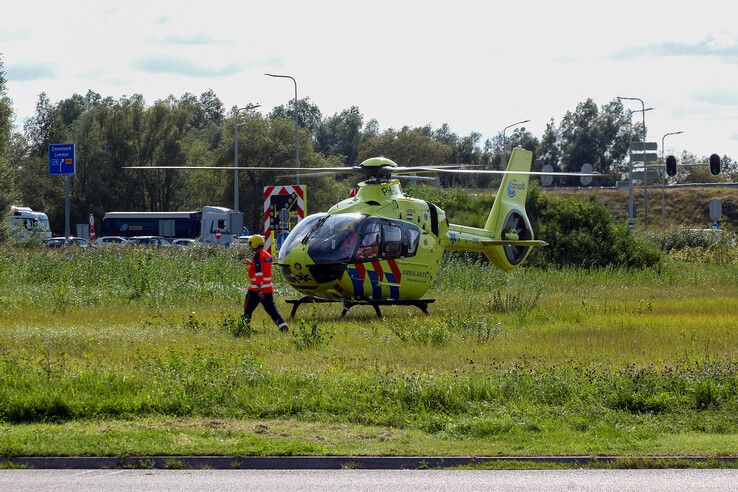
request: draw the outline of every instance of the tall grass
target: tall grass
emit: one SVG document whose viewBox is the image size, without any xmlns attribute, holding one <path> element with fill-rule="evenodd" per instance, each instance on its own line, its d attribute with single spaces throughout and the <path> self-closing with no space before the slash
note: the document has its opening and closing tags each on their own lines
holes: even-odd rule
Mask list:
<svg viewBox="0 0 738 492">
<path fill-rule="evenodd" d="M 234 417 L 281 417 L 396 426 L 466 436 L 490 436 L 523 428 L 533 432 L 545 419 L 580 428 L 596 428 L 603 420 L 623 426 L 635 418 L 671 432 L 738 432 L 738 336 L 735 313 L 738 308 L 738 265 L 670 260 L 653 269 L 521 269 L 509 274 L 451 257 L 445 260 L 428 297 L 436 298 L 429 317 L 420 317 L 410 308 L 385 308 L 385 322 L 376 320 L 369 308 L 356 307 L 341 321 L 337 305 L 316 305 L 306 321 L 292 323 L 294 335 L 281 335 L 260 310 L 246 332 L 237 325 L 245 273 L 235 253 L 224 249 L 59 251 L 0 250 L 0 422 L 32 422 L 155 415 Z M 275 268 L 276 284 L 288 295 L 289 291 Z"/>
</svg>

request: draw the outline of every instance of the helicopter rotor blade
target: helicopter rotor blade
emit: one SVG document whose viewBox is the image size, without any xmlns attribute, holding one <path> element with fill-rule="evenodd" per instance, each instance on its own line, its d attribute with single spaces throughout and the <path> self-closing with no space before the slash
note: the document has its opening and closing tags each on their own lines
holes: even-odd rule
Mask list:
<svg viewBox="0 0 738 492">
<path fill-rule="evenodd" d="M 521 171 L 497 170 L 488 170 L 450 169 L 437 169 L 436 172 L 464 174 L 495 174 L 500 175 L 511 174 L 515 175 L 550 176 L 580 176 L 603 177 L 608 177 L 615 174 L 593 173 L 563 172 Z"/>
<path fill-rule="evenodd" d="M 347 168 L 342 171 L 324 171 L 316 172 L 287 174 L 275 176 L 278 178 L 290 178 L 295 177 L 306 178 L 311 177 L 330 176 L 334 176 L 344 174 L 350 174 L 354 172 L 351 168 Z M 308 168 L 311 169 L 318 169 L 316 168 Z"/>
<path fill-rule="evenodd" d="M 332 171 L 337 172 L 349 170 L 350 173 L 350 168 L 342 167 L 314 167 L 307 168 L 285 167 L 270 167 L 236 166 L 186 166 L 172 165 L 158 166 L 124 166 L 124 169 L 164 169 L 162 170 L 173 169 L 200 170 L 235 170 L 258 171 L 299 171 L 303 170 L 316 171 Z"/>
</svg>

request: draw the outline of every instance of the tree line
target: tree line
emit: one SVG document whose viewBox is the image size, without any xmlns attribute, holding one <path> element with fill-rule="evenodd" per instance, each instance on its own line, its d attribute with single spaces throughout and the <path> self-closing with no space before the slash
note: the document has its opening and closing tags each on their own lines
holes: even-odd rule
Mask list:
<svg viewBox="0 0 738 492">
<path fill-rule="evenodd" d="M 13 129 L 13 110 L 0 58 L 0 210 L 6 210 L 14 202 L 48 213 L 54 231 L 59 231 L 65 222 L 62 179 L 48 174 L 48 146 L 52 143 L 76 143 L 77 173 L 72 180 L 72 223 L 86 222 L 88 212 L 100 217 L 108 210 L 175 210 L 198 209 L 207 204 L 230 206 L 233 202 L 233 173 L 167 170 L 148 171 L 123 169 L 127 166 L 152 165 L 233 165 L 234 155 L 234 127 L 239 124 L 238 154 L 240 166 L 294 166 L 294 102 L 276 107 L 266 115 L 227 109 L 211 89 L 198 96 L 188 93 L 147 104 L 142 95 L 107 98 L 93 91 L 52 102 L 45 93 L 39 94 L 35 112 L 18 131 Z M 619 169 L 626 160 L 630 134 L 641 135 L 640 123 L 631 123 L 630 114 L 617 99 L 600 106 L 588 98 L 566 113 L 558 125 L 552 118 L 540 139 L 521 126 L 503 138 L 502 133 L 483 141 L 479 132 L 462 135 L 453 132 L 448 124 L 381 130 L 375 118 L 367 121 L 356 105 L 326 117 L 308 97 L 297 101 L 301 164 L 303 168 L 357 164 L 372 156 L 384 155 L 403 165 L 455 163 L 475 165 L 482 169 L 502 169 L 512 147 L 520 146 L 534 152 L 534 171 L 548 164 L 560 171 L 578 171 L 583 163 L 591 163 L 598 172 L 607 173 Z M 294 183 L 294 177 L 281 177 L 281 172 L 240 172 L 239 193 L 246 224 L 252 229 L 260 223 L 262 190 L 265 185 Z M 347 193 L 353 182 L 331 177 L 316 177 L 307 182 L 309 211 L 324 210 Z M 440 176 L 442 186 L 491 187 L 499 181 L 489 175 Z M 687 158 L 695 163 L 707 158 L 689 154 Z M 683 171 L 682 179 L 688 179 L 697 171 Z M 724 158 L 724 165 L 736 167 L 734 161 Z"/>
</svg>

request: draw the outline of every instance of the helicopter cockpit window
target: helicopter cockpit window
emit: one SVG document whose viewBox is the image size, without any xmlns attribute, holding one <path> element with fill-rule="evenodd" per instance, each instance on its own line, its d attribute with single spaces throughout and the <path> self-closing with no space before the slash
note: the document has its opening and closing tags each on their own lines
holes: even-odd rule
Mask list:
<svg viewBox="0 0 738 492">
<path fill-rule="evenodd" d="M 381 230 L 379 222 L 373 219 L 366 219 L 363 228 L 359 245 L 356 252 L 355 259 L 358 261 L 376 260 L 379 255 L 380 237 L 380 230 Z"/>
<path fill-rule="evenodd" d="M 399 226 L 391 224 L 383 224 L 383 258 L 396 258 L 402 255 L 402 230 Z"/>
<path fill-rule="evenodd" d="M 312 230 L 319 221 L 328 215 L 324 213 L 317 213 L 309 216 L 297 224 L 292 230 L 282 245 L 279 252 L 279 259 L 280 263 L 285 259 L 295 244 L 299 244 Z"/>
<path fill-rule="evenodd" d="M 308 254 L 315 263 L 337 263 L 349 261 L 352 257 L 358 241 L 358 236 L 357 232 L 364 217 L 359 214 L 340 214 L 323 217 L 316 225 L 306 238 L 309 245 Z"/>
</svg>

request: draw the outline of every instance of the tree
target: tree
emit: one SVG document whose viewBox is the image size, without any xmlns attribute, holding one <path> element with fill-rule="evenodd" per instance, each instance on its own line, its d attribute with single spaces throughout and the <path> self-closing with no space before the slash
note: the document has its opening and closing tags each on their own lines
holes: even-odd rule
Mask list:
<svg viewBox="0 0 738 492">
<path fill-rule="evenodd" d="M 316 135 L 316 139 L 315 150 L 325 155 L 342 155 L 344 164 L 354 164 L 357 159 L 359 147 L 362 135 L 361 130 L 363 123 L 363 117 L 357 106 L 352 107 L 325 119 L 320 126 Z"/>
<path fill-rule="evenodd" d="M 298 99 L 297 103 L 298 115 L 298 126 L 307 129 L 313 138 L 317 134 L 321 125 L 322 118 L 322 114 L 318 106 L 312 103 L 309 97 Z M 270 119 L 284 118 L 294 121 L 294 100 L 291 100 L 286 107 L 282 105 L 275 107 L 269 115 Z"/>
<path fill-rule="evenodd" d="M 207 91 L 202 93 L 199 100 L 205 115 L 205 123 L 212 123 L 216 125 L 221 124 L 224 118 L 224 106 L 220 100 L 212 89 L 208 89 Z"/>
<path fill-rule="evenodd" d="M 362 143 L 359 152 L 358 161 L 362 161 L 370 157 L 382 156 L 392 159 L 402 166 L 409 166 L 447 163 L 452 151 L 449 146 L 435 140 L 424 132 L 422 128 L 411 129 L 405 126 L 400 132 L 390 129 L 380 135 L 372 138 Z"/>
<path fill-rule="evenodd" d="M 11 101 L 7 94 L 5 74 L 2 59 L 0 56 L 0 221 L 14 198 L 15 193 L 14 180 L 13 163 L 9 161 L 8 157 L 11 140 L 12 119 L 13 114 Z"/>
<path fill-rule="evenodd" d="M 548 165 L 552 166 L 554 170 L 559 170 L 561 155 L 558 143 L 558 133 L 553 118 L 548 123 L 534 156 L 535 158 L 533 169 L 540 170 L 543 166 Z"/>
<path fill-rule="evenodd" d="M 604 173 L 609 172 L 611 167 L 620 163 L 626 156 L 630 131 L 639 130 L 630 126 L 630 114 L 624 111 L 622 103 L 617 99 L 599 108 L 591 98 L 578 104 L 574 112 L 567 112 L 561 122 L 558 133 L 561 158 L 560 163 L 563 171 L 578 172 L 583 164 L 591 163 L 596 171 Z"/>
</svg>

